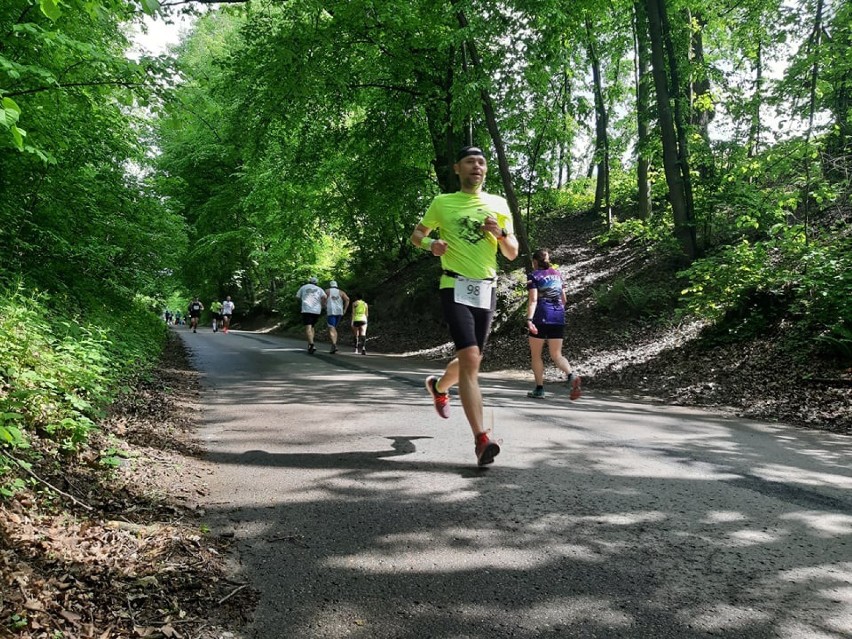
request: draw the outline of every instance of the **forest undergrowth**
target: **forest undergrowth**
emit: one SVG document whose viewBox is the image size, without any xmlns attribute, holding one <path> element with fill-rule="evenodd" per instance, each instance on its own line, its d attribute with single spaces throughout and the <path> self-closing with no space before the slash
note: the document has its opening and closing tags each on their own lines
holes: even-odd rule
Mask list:
<svg viewBox="0 0 852 639">
<path fill-rule="evenodd" d="M 212 471 L 204 464 L 196 438 L 200 417 L 198 373 L 191 369 L 182 340 L 172 333 L 159 365 L 136 381 L 132 390 L 115 401 L 85 450 L 57 465 L 48 454 L 23 474 L 25 486 L 0 504 L 0 636 L 21 639 L 93 638 L 228 639 L 253 611 L 255 594 L 246 584 L 229 581 L 226 559 L 231 539 L 211 535 L 204 524 L 204 510 L 198 505 L 206 493 L 206 478 Z M 102 450 L 110 450 L 118 464 L 107 470 L 98 462 Z"/>
</svg>

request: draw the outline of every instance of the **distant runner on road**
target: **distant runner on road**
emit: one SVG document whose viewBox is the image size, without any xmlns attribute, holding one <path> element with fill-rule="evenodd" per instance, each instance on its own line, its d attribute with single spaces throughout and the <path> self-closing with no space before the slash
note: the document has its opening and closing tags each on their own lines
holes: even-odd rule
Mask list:
<svg viewBox="0 0 852 639">
<path fill-rule="evenodd" d="M 566 374 L 570 388 L 570 400 L 577 400 L 581 394 L 581 377 L 572 372 L 569 362 L 562 353 L 565 325 L 565 311 L 566 297 L 562 274 L 550 264 L 549 252 L 545 249 L 539 249 L 532 255 L 533 269 L 529 274 L 527 279 L 528 299 L 526 324 L 529 334 L 528 340 L 531 354 L 531 363 L 536 385 L 535 389 L 527 394 L 533 398 L 544 398 L 544 366 L 542 351 L 547 340 L 551 361 Z"/>
<path fill-rule="evenodd" d="M 228 333 L 230 326 L 231 318 L 234 312 L 235 306 L 230 296 L 227 296 L 225 301 L 222 304 L 222 319 L 224 323 L 223 328 L 224 333 Z"/>
<path fill-rule="evenodd" d="M 190 322 L 193 332 L 196 333 L 200 314 L 204 307 L 197 296 L 196 296 L 188 306 L 188 310 L 190 318 Z"/>
<path fill-rule="evenodd" d="M 210 305 L 210 309 L 212 316 L 212 325 L 214 333 L 218 331 L 218 327 L 222 324 L 222 317 L 221 313 L 223 304 L 217 300 L 214 300 Z"/>
<path fill-rule="evenodd" d="M 329 334 L 332 344 L 331 348 L 329 352 L 333 354 L 337 352 L 338 332 L 337 328 L 346 312 L 350 304 L 350 300 L 347 294 L 339 288 L 335 280 L 330 280 L 329 287 L 325 292 L 326 296 L 326 311 Z"/>
<path fill-rule="evenodd" d="M 518 256 L 518 243 L 513 233 L 512 219 L 508 204 L 504 198 L 482 192 L 488 164 L 482 150 L 473 145 L 460 149 L 453 167 L 460 180 L 461 192 L 438 195 L 412 233 L 411 242 L 441 259 L 443 273 L 440 279 L 439 292 L 445 318 L 456 349 L 456 356 L 447 366 L 442 376 L 429 376 L 424 382 L 440 417 L 449 418 L 449 389 L 458 383 L 461 403 L 474 436 L 477 462 L 480 466 L 492 463 L 501 448 L 489 436 L 484 427 L 482 394 L 479 384 L 479 368 L 496 307 L 497 249 L 510 261 Z M 439 229 L 440 240 L 428 237 L 433 229 Z"/>
<path fill-rule="evenodd" d="M 368 304 L 363 300 L 361 295 L 356 293 L 354 296 L 354 301 L 352 305 L 352 325 L 356 340 L 354 352 L 366 355 L 366 335 L 369 311 Z"/>
<path fill-rule="evenodd" d="M 299 288 L 295 297 L 301 301 L 301 309 L 302 319 L 308 343 L 308 353 L 313 354 L 316 350 L 314 343 L 314 327 L 322 312 L 322 308 L 326 298 L 326 294 L 317 284 L 318 281 L 316 277 L 310 277 L 308 282 Z"/>
</svg>

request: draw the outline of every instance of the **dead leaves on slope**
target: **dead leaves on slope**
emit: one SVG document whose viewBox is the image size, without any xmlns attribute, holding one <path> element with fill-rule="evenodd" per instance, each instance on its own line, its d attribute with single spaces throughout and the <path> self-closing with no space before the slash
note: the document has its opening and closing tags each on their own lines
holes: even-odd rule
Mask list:
<svg viewBox="0 0 852 639">
<path fill-rule="evenodd" d="M 132 398 L 126 398 L 105 424 L 110 444 L 129 452 L 128 463 L 108 473 L 93 466 L 91 455 L 84 455 L 58 469 L 47 466 L 39 469 L 39 475 L 94 508 L 91 512 L 29 480 L 29 489 L 0 505 L 0 637 L 31 639 L 143 637 L 147 638 L 212 639 L 230 635 L 225 629 L 239 626 L 254 608 L 252 590 L 227 581 L 225 567 L 228 540 L 209 536 L 192 501 L 205 492 L 203 463 L 188 453 L 198 450 L 192 436 L 197 417 L 197 379 L 189 369 L 179 344 L 173 342 L 155 379 L 141 384 Z"/>
</svg>

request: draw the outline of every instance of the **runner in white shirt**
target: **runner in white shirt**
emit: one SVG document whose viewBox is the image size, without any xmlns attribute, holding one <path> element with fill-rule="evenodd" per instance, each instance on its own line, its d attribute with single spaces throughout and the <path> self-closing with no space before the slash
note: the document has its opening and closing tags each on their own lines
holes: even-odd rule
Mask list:
<svg viewBox="0 0 852 639">
<path fill-rule="evenodd" d="M 231 299 L 231 296 L 227 296 L 225 301 L 222 304 L 222 308 L 221 312 L 223 319 L 224 324 L 223 329 L 224 333 L 228 333 L 230 325 L 231 317 L 233 313 L 235 306 Z"/>
<path fill-rule="evenodd" d="M 348 295 L 337 287 L 337 282 L 333 280 L 329 284 L 329 288 L 325 290 L 326 299 L 326 307 L 327 321 L 329 329 L 329 335 L 332 342 L 331 348 L 329 352 L 334 355 L 338 350 L 337 343 L 338 337 L 337 327 L 348 309 L 350 301 Z"/>
<path fill-rule="evenodd" d="M 308 283 L 299 288 L 295 297 L 301 301 L 301 307 L 302 319 L 305 329 L 308 345 L 308 353 L 313 354 L 316 349 L 314 345 L 314 327 L 322 312 L 322 308 L 327 296 L 325 292 L 318 286 L 316 277 L 310 277 Z"/>
</svg>

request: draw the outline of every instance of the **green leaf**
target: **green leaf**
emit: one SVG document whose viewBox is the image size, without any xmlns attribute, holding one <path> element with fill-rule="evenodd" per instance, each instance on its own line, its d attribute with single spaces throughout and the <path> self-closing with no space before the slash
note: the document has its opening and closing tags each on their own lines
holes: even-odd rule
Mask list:
<svg viewBox="0 0 852 639">
<path fill-rule="evenodd" d="M 26 136 L 26 131 L 21 129 L 16 126 L 12 126 L 11 131 L 16 147 L 21 151 L 25 150 L 24 149 L 23 137 Z"/>
<path fill-rule="evenodd" d="M 8 127 L 13 127 L 19 119 L 21 111 L 20 107 L 10 98 L 3 98 L 2 103 L 2 124 Z"/>
<path fill-rule="evenodd" d="M 61 14 L 61 10 L 57 1 L 58 0 L 40 0 L 40 7 L 45 16 L 54 21 L 58 19 Z"/>
<path fill-rule="evenodd" d="M 17 427 L 9 425 L 0 425 L 0 441 L 11 445 L 17 448 L 23 448 L 27 447 L 22 431 Z"/>
<path fill-rule="evenodd" d="M 154 15 L 159 8 L 159 4 L 158 0 L 141 0 L 142 7 L 143 11 L 149 15 Z"/>
</svg>

